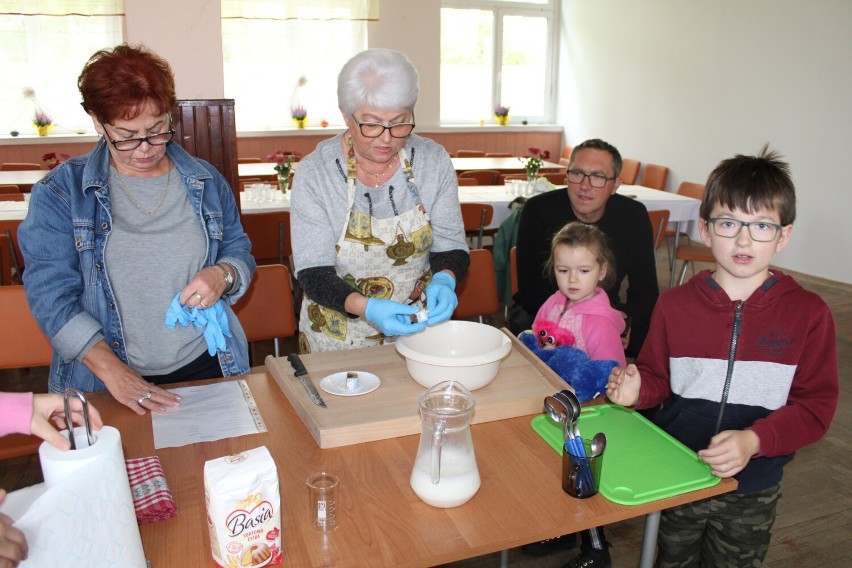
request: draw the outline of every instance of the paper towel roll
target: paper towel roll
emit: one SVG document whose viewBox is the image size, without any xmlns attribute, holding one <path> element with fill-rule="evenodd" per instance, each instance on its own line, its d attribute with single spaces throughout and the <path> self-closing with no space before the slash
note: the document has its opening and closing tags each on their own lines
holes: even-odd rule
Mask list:
<svg viewBox="0 0 852 568">
<path fill-rule="evenodd" d="M 75 440 L 79 449 L 62 452 L 46 443 L 40 446 L 39 453 L 47 491 L 37 499 L 14 525 L 25 532 L 30 548 L 28 560 L 19 566 L 38 566 L 137 567 L 144 568 L 146 564 L 128 480 L 119 431 L 112 427 L 104 426 L 96 435 L 94 446 L 87 447 L 86 437 L 81 428 L 75 428 Z"/>
</svg>

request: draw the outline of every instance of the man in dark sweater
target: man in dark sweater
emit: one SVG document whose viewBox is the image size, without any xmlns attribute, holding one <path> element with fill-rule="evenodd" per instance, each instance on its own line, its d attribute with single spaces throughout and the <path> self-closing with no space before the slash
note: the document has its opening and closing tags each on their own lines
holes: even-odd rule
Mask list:
<svg viewBox="0 0 852 568">
<path fill-rule="evenodd" d="M 608 237 L 616 260 L 616 279 L 614 285 L 607 289 L 612 306 L 629 316 L 626 355 L 633 358 L 637 355 L 647 333 L 651 313 L 659 294 L 651 223 L 645 206 L 633 199 L 615 194 L 621 183 L 622 158 L 615 147 L 599 139 L 591 139 L 580 144 L 572 150 L 567 177 L 568 191 L 557 190 L 538 195 L 528 200 L 521 214 L 517 240 L 518 293 L 513 297 L 517 304 L 513 309 L 512 330 L 516 333 L 529 328 L 538 309 L 556 289 L 555 281 L 543 271 L 550 254 L 552 236 L 568 222 L 579 221 L 598 226 Z M 625 276 L 628 281 L 626 300 L 621 299 L 619 293 Z"/>
</svg>

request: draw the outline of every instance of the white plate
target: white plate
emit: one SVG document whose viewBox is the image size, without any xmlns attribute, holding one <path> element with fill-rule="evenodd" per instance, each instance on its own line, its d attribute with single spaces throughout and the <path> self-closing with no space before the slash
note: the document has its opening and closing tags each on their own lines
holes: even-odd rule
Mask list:
<svg viewBox="0 0 852 568">
<path fill-rule="evenodd" d="M 379 377 L 371 373 L 362 371 L 356 371 L 358 375 L 358 387 L 347 391 L 346 386 L 347 373 L 352 371 L 343 371 L 327 376 L 320 381 L 320 388 L 330 394 L 344 396 L 355 396 L 369 393 L 377 389 L 381 383 Z"/>
</svg>

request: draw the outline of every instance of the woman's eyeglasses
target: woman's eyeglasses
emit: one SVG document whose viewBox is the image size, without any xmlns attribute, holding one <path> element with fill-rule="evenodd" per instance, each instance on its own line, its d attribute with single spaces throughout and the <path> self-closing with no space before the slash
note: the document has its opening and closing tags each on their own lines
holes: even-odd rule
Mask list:
<svg viewBox="0 0 852 568">
<path fill-rule="evenodd" d="M 395 138 L 404 138 L 411 134 L 415 126 L 415 122 L 398 123 L 387 125 L 371 122 L 360 122 L 354 115 L 350 115 L 358 126 L 361 134 L 368 138 L 377 138 L 383 135 L 385 130 L 389 131 L 391 136 Z"/>
<path fill-rule="evenodd" d="M 172 140 L 176 131 L 173 129 L 164 132 L 151 135 L 145 137 L 121 139 L 117 139 L 107 138 L 118 151 L 128 151 L 137 149 L 144 141 L 153 146 L 163 145 Z"/>
</svg>

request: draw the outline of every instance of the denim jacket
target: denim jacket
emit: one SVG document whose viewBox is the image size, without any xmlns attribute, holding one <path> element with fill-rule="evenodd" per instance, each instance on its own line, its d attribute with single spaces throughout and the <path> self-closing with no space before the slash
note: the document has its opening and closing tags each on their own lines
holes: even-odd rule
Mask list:
<svg viewBox="0 0 852 568">
<path fill-rule="evenodd" d="M 51 392 L 61 392 L 70 386 L 86 392 L 105 390 L 105 384 L 81 362 L 85 346 L 100 332 L 119 359 L 127 363 L 124 335 L 105 260 L 105 249 L 112 227 L 109 175 L 110 156 L 105 142 L 102 138 L 88 154 L 70 159 L 50 172 L 33 187 L 27 216 L 19 228 L 19 241 L 26 264 L 23 277 L 26 294 L 32 313 L 49 339 L 54 350 L 48 386 Z M 238 288 L 223 298 L 233 338 L 227 338 L 227 349 L 217 353 L 225 377 L 249 373 L 248 344 L 245 335 L 230 305 L 243 296 L 251 281 L 256 265 L 250 253 L 251 244 L 243 230 L 231 189 L 221 174 L 210 164 L 192 157 L 175 143 L 169 143 L 166 152 L 183 179 L 190 201 L 207 237 L 206 267 L 221 261 L 231 264 L 238 273 Z M 156 275 L 151 275 L 151 285 L 157 285 Z M 164 321 L 167 306 L 162 306 Z"/>
</svg>

